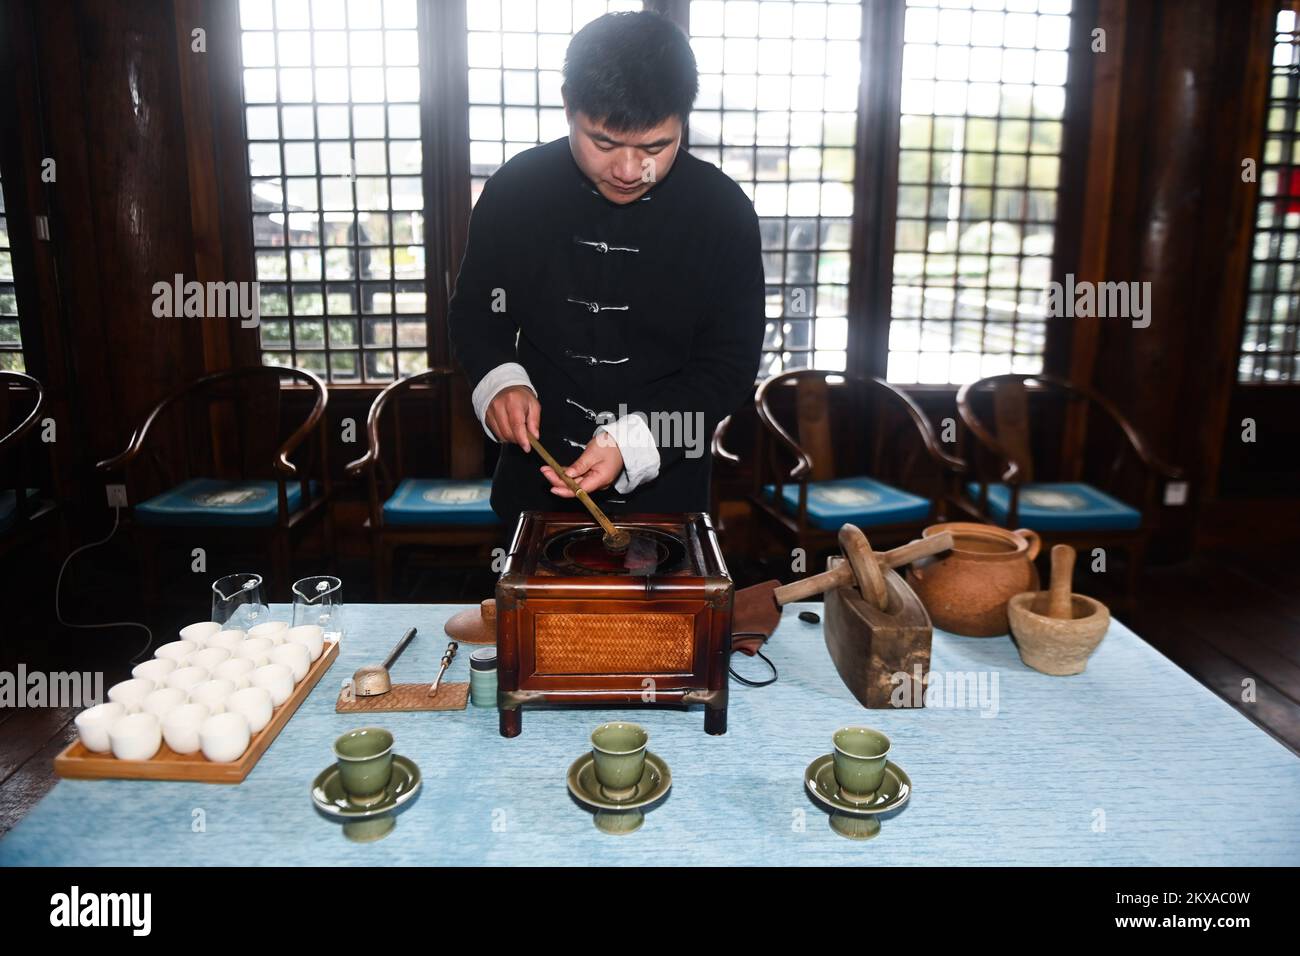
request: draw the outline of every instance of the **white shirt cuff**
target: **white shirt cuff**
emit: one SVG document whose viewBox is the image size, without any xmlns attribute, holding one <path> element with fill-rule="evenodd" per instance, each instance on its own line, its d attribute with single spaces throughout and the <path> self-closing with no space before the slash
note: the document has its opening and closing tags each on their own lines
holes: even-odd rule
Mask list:
<svg viewBox="0 0 1300 956">
<path fill-rule="evenodd" d="M 624 462 L 624 469 L 613 486 L 618 493 L 626 494 L 642 484 L 655 478 L 658 474 L 661 462 L 659 451 L 653 437 L 643 417 L 636 414 L 629 414 L 612 422 L 601 425 L 596 429 L 596 434 L 606 433 L 610 435 L 618 446 Z"/>
<path fill-rule="evenodd" d="M 485 416 L 489 406 L 498 393 L 507 388 L 521 385 L 526 387 L 536 395 L 536 391 L 525 368 L 520 364 L 511 362 L 502 364 L 494 368 L 483 377 L 473 391 L 471 398 L 474 411 L 485 432 L 495 442 L 497 438 L 486 425 Z"/>
</svg>

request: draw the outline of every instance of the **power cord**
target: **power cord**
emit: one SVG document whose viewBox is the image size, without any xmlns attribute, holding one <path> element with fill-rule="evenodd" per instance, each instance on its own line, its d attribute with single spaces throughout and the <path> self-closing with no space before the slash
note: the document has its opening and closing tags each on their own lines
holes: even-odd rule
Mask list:
<svg viewBox="0 0 1300 956">
<path fill-rule="evenodd" d="M 65 620 L 62 615 L 60 602 L 61 582 L 67 567 L 72 558 L 83 551 L 105 544 L 111 540 L 118 529 L 120 520 L 120 507 L 114 506 L 114 524 L 107 536 L 100 540 L 83 545 L 75 549 L 65 558 L 56 581 L 55 606 L 56 618 L 63 627 L 82 629 L 100 629 L 124 627 L 133 627 L 143 629 L 148 636 L 147 641 L 138 653 L 130 659 L 133 664 L 147 652 L 153 642 L 152 633 L 146 624 L 135 622 L 85 623 L 74 623 Z"/>
<path fill-rule="evenodd" d="M 755 648 L 755 655 L 763 660 L 771 670 L 771 677 L 763 680 L 756 680 L 745 677 L 738 673 L 729 663 L 728 668 L 731 678 L 747 686 L 754 687 L 764 687 L 775 683 L 778 679 L 777 667 L 767 656 L 763 654 L 761 649 Z M 769 636 L 764 632 L 733 632 L 732 637 L 743 636 L 757 636 L 765 639 Z"/>
</svg>

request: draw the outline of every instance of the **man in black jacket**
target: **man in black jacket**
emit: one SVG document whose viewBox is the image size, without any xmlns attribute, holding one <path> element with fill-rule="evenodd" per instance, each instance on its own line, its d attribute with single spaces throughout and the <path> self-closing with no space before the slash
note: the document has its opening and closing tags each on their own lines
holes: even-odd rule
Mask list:
<svg viewBox="0 0 1300 956">
<path fill-rule="evenodd" d="M 680 150 L 682 131 L 699 86 L 695 61 L 686 38 L 672 23 L 653 13 L 628 13 L 603 16 L 579 31 L 567 49 L 563 93 L 570 136 L 517 154 L 487 181 L 472 214 L 468 244 L 449 311 L 454 355 L 470 377 L 475 410 L 487 431 L 503 445 L 493 484 L 492 508 L 511 525 L 522 510 L 571 510 L 578 505 L 561 479 L 529 452 L 533 434 L 609 513 L 706 511 L 709 503 L 710 441 L 715 425 L 744 402 L 757 375 L 764 329 L 764 280 L 758 221 L 751 202 L 737 184 L 716 168 Z"/>
</svg>

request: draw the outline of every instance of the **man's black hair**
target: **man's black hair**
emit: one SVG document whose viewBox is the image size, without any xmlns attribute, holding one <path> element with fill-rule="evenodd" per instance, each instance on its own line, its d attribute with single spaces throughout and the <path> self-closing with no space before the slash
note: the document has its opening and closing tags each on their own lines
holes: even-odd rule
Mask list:
<svg viewBox="0 0 1300 956">
<path fill-rule="evenodd" d="M 621 12 L 607 14 L 588 23 L 570 41 L 564 67 L 564 92 L 570 109 L 582 112 L 614 131 L 624 132 L 648 129 L 675 115 L 686 121 L 698 90 L 698 68 L 688 40 L 677 26 L 657 13 L 647 12 Z"/>
</svg>

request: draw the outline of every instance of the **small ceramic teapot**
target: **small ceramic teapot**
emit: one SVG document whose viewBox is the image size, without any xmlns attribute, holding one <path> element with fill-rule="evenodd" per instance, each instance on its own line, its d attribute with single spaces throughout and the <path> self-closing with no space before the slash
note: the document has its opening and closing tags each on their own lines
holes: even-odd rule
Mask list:
<svg viewBox="0 0 1300 956">
<path fill-rule="evenodd" d="M 1012 531 L 991 525 L 964 522 L 934 524 L 923 531 L 925 538 L 947 530 L 954 536 L 952 551 L 911 564 L 906 579 L 926 608 L 935 626 L 958 635 L 984 637 L 1009 633 L 1007 603 L 1011 597 L 1023 591 L 1039 589 L 1039 576 L 1033 562 L 1042 545 L 1037 532 L 1026 529 Z"/>
</svg>

